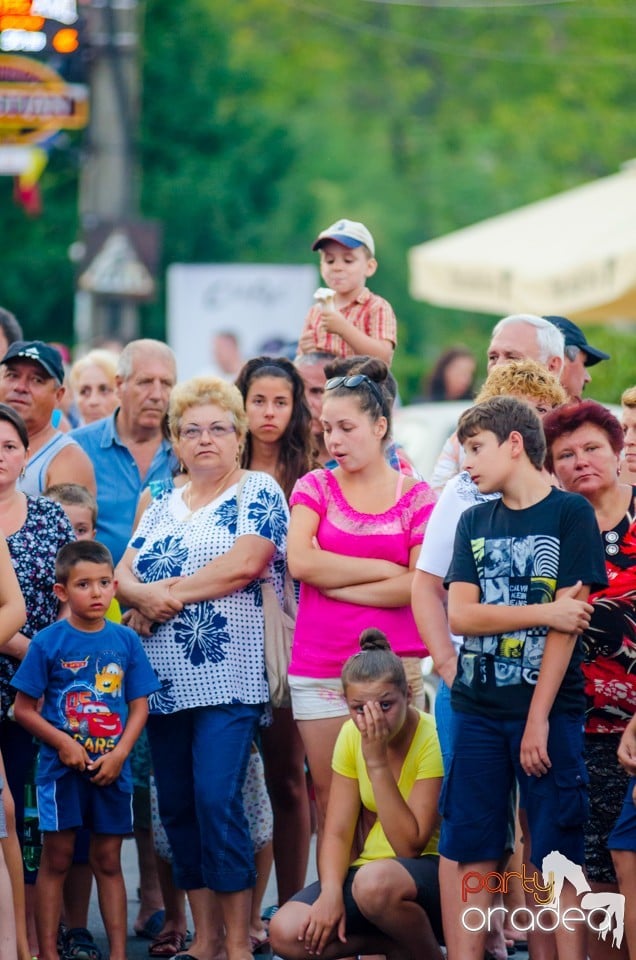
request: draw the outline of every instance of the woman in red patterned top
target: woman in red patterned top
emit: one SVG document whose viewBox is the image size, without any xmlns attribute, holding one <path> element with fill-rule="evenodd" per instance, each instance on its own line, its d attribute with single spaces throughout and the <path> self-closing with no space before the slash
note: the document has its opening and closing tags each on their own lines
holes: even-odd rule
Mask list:
<svg viewBox="0 0 636 960">
<path fill-rule="evenodd" d="M 575 406 L 564 407 L 550 413 L 544 420 L 548 451 L 548 464 L 565 490 L 583 495 L 593 506 L 605 545 L 608 586 L 588 597 L 595 608 L 590 624 L 582 637 L 585 653 L 584 671 L 587 702 L 585 751 L 590 783 L 590 815 L 586 829 L 586 869 L 593 891 L 618 891 L 617 880 L 608 846 L 608 837 L 620 812 L 630 778 L 618 763 L 617 750 L 622 733 L 636 710 L 636 488 L 619 480 L 620 456 L 623 445 L 623 430 L 618 420 L 605 407 L 589 399 Z M 588 951 L 591 959 L 627 957 L 610 943 L 591 936 Z"/>
</svg>

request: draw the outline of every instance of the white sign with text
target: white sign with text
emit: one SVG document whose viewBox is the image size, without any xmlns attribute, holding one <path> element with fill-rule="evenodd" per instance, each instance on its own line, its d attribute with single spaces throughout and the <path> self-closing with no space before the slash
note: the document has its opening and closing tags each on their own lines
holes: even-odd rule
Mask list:
<svg viewBox="0 0 636 960">
<path fill-rule="evenodd" d="M 173 264 L 167 270 L 167 324 L 168 342 L 177 355 L 179 380 L 205 373 L 216 373 L 212 347 L 215 336 L 221 333 L 233 333 L 237 338 L 243 360 L 263 353 L 268 344 L 277 340 L 285 343 L 296 342 L 302 329 L 304 319 L 313 302 L 313 294 L 318 283 L 318 270 L 312 265 L 215 264 Z"/>
</svg>

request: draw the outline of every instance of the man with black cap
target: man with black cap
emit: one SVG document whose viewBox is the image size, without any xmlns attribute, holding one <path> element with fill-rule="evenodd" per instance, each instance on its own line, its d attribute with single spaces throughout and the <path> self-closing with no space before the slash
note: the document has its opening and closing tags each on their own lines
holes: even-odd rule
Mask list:
<svg viewBox="0 0 636 960">
<path fill-rule="evenodd" d="M 63 362 L 59 351 L 44 342 L 18 340 L 11 344 L 0 362 L 0 401 L 12 407 L 24 419 L 29 438 L 29 456 L 24 475 L 18 481 L 17 487 L 27 495 L 38 496 L 51 485 L 68 482 L 80 483 L 95 495 L 96 489 L 93 467 L 88 457 L 74 439 L 52 426 L 51 419 L 54 409 L 58 406 L 65 391 Z"/>
<path fill-rule="evenodd" d="M 611 357 L 604 352 L 590 346 L 582 330 L 573 322 L 565 317 L 557 316 L 546 316 L 545 318 L 560 330 L 564 337 L 565 344 L 564 353 L 564 365 L 559 381 L 573 401 L 581 401 L 583 392 L 587 384 L 591 381 L 591 377 L 587 369 L 603 360 L 607 360 Z"/>
</svg>

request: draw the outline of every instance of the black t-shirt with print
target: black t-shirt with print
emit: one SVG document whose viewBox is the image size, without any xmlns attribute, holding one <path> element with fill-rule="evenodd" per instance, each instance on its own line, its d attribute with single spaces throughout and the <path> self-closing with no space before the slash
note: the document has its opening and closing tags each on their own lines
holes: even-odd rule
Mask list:
<svg viewBox="0 0 636 960">
<path fill-rule="evenodd" d="M 462 515 L 457 528 L 453 557 L 445 582 L 470 582 L 480 588 L 480 602 L 512 606 L 552 602 L 558 589 L 574 585 L 578 580 L 594 588 L 607 583 L 602 541 L 593 509 L 584 497 L 553 489 L 546 497 L 529 508 L 512 511 L 501 499 L 477 504 Z M 451 701 L 455 710 L 505 719 L 526 717 L 538 677 L 548 628 L 543 626 L 488 636 L 466 636 L 459 656 L 457 677 L 453 685 Z M 572 657 L 553 706 L 553 712 L 582 714 L 584 707 L 581 642 L 577 640 Z"/>
</svg>

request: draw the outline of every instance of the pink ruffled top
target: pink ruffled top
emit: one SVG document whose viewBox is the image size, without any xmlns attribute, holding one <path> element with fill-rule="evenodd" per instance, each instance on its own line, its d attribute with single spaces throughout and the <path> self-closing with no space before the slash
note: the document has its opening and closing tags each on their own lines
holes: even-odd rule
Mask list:
<svg viewBox="0 0 636 960">
<path fill-rule="evenodd" d="M 295 485 L 290 502 L 291 507 L 298 504 L 315 511 L 319 517 L 317 540 L 322 549 L 352 558 L 352 564 L 358 558 L 385 559 L 408 567 L 411 548 L 422 543 L 427 522 L 435 502 L 435 496 L 426 482 L 419 482 L 401 496 L 390 510 L 379 514 L 359 513 L 347 502 L 333 473 L 322 468 L 305 475 Z M 343 662 L 359 649 L 359 634 L 367 627 L 377 627 L 386 633 L 393 649 L 399 656 L 422 657 L 428 655 L 416 627 L 410 607 L 382 608 L 343 602 L 326 597 L 315 587 L 302 582 L 289 673 L 296 676 L 319 678 L 339 678 Z"/>
</svg>

